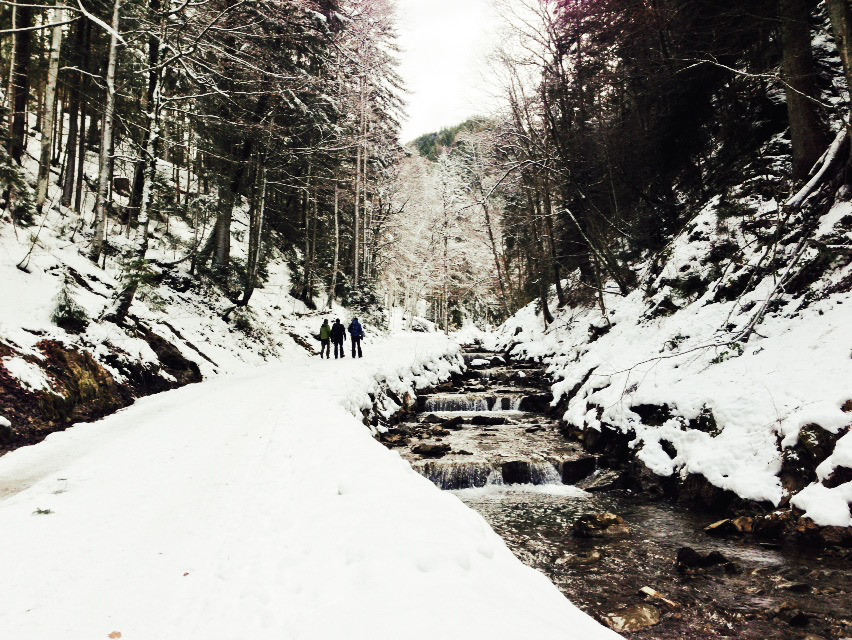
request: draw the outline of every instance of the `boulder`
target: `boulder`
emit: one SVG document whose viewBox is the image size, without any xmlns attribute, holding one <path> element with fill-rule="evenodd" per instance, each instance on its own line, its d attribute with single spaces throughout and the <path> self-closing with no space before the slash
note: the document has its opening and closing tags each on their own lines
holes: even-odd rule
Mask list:
<svg viewBox="0 0 852 640">
<path fill-rule="evenodd" d="M 426 423 L 433 424 L 438 424 L 444 422 L 444 419 L 439 417 L 434 414 L 428 414 L 422 421 Z"/>
<path fill-rule="evenodd" d="M 508 417 L 496 416 L 473 415 L 469 420 L 469 424 L 479 426 L 501 425 L 510 423 Z"/>
<path fill-rule="evenodd" d="M 519 461 L 510 461 L 502 463 L 501 468 L 502 479 L 504 484 L 530 484 L 532 481 L 532 475 L 530 465 L 527 461 L 517 460 Z"/>
<path fill-rule="evenodd" d="M 836 466 L 831 474 L 822 481 L 823 485 L 829 488 L 834 488 L 846 483 L 852 481 L 852 468 L 844 466 Z"/>
<path fill-rule="evenodd" d="M 380 436 L 382 441 L 388 444 L 395 445 L 399 445 L 404 444 L 406 439 L 402 434 L 398 433 L 385 433 Z"/>
<path fill-rule="evenodd" d="M 718 537 L 722 537 L 739 534 L 739 532 L 731 519 L 723 519 L 713 523 L 704 528 L 704 532 L 709 535 Z"/>
<path fill-rule="evenodd" d="M 449 445 L 442 443 L 428 443 L 424 442 L 416 445 L 412 448 L 412 453 L 429 458 L 437 458 L 446 455 L 451 449 Z"/>
<path fill-rule="evenodd" d="M 755 537 L 767 540 L 779 539 L 783 537 L 788 529 L 792 528 L 792 523 L 793 517 L 790 511 L 777 511 L 753 519 L 753 533 Z"/>
<path fill-rule="evenodd" d="M 627 470 L 627 474 L 631 487 L 646 498 L 655 499 L 660 499 L 667 495 L 673 494 L 675 490 L 676 476 L 661 476 L 655 473 L 646 466 L 642 460 L 635 458 L 630 464 Z"/>
<path fill-rule="evenodd" d="M 796 493 L 817 479 L 816 469 L 832 452 L 838 439 L 844 435 L 847 429 L 841 429 L 835 434 L 814 423 L 809 423 L 801 428 L 797 442 L 794 447 L 784 449 L 782 457 L 782 467 L 779 476 L 785 490 L 789 493 Z"/>
<path fill-rule="evenodd" d="M 784 602 L 771 612 L 771 617 L 779 619 L 794 627 L 804 627 L 809 623 L 811 616 L 799 609 L 789 602 Z"/>
<path fill-rule="evenodd" d="M 741 535 L 752 533 L 754 528 L 754 519 L 746 516 L 742 516 L 734 519 L 723 519 L 715 522 L 707 526 L 704 530 L 708 535 L 720 537 Z"/>
<path fill-rule="evenodd" d="M 720 488 L 709 482 L 703 475 L 696 473 L 690 473 L 682 481 L 678 491 L 678 500 L 683 503 L 706 508 L 714 512 L 727 512 L 733 507 L 742 503 L 742 499 L 732 491 Z"/>
<path fill-rule="evenodd" d="M 656 607 L 649 604 L 637 604 L 603 616 L 605 623 L 613 630 L 620 633 L 628 633 L 638 631 L 655 625 L 659 623 L 661 619 L 661 611 Z"/>
<path fill-rule="evenodd" d="M 621 472 L 614 470 L 602 470 L 576 483 L 578 487 L 590 492 L 600 492 L 612 490 L 619 488 L 622 484 Z"/>
<path fill-rule="evenodd" d="M 677 554 L 676 563 L 677 571 L 686 572 L 690 572 L 694 570 L 716 567 L 720 567 L 724 568 L 726 572 L 733 573 L 739 572 L 738 567 L 719 551 L 712 551 L 707 554 L 701 553 L 690 547 L 680 547 Z"/>
<path fill-rule="evenodd" d="M 800 517 L 795 527 L 795 533 L 808 543 L 822 546 L 833 547 L 852 547 L 852 529 L 847 527 L 831 526 L 823 526 L 817 525 L 814 521 L 807 517 Z"/>
<path fill-rule="evenodd" d="M 460 416 L 456 416 L 440 424 L 443 429 L 454 430 L 461 430 L 464 423 L 464 418 Z"/>
<path fill-rule="evenodd" d="M 570 460 L 563 460 L 561 463 L 561 476 L 563 484 L 573 484 L 580 481 L 594 473 L 597 466 L 597 458 L 594 456 L 584 456 Z"/>
<path fill-rule="evenodd" d="M 546 413 L 553 398 L 552 394 L 545 393 L 524 396 L 521 400 L 518 407 L 520 411 L 539 413 Z"/>
<path fill-rule="evenodd" d="M 620 516 L 609 512 L 594 514 L 588 514 L 580 517 L 573 525 L 572 532 L 575 537 L 586 538 L 610 538 L 621 537 L 630 535 L 631 531 L 629 527 Z"/>
<path fill-rule="evenodd" d="M 0 417 L 0 445 L 11 443 L 15 437 L 15 432 L 10 423 L 1 416 Z"/>
</svg>

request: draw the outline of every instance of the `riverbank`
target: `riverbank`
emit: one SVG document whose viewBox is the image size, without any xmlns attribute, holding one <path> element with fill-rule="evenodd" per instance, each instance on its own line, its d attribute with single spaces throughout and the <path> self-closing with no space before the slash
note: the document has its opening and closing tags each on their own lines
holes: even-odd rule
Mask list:
<svg viewBox="0 0 852 640">
<path fill-rule="evenodd" d="M 407 463 L 375 441 L 357 413 L 374 405 L 370 393 L 436 383 L 459 367 L 458 346 L 439 335 L 410 334 L 386 340 L 361 360 L 296 362 L 270 366 L 149 397 L 104 420 L 49 436 L 44 442 L 9 453 L 0 460 L 0 527 L 3 531 L 0 627 L 16 638 L 101 637 L 120 632 L 122 638 L 413 638 L 520 637 L 611 638 L 618 637 L 572 606 L 543 575 L 522 565 L 481 517 L 410 469 Z"/>
<path fill-rule="evenodd" d="M 808 265 L 785 288 L 777 290 L 775 277 L 757 269 L 765 249 L 753 247 L 741 267 L 740 286 L 733 288 L 731 271 L 720 274 L 713 256 L 724 243 L 716 235 L 725 218 L 716 200 L 703 209 L 684 232 L 671 242 L 666 263 L 646 262 L 636 266 L 644 285 L 624 295 L 610 287 L 598 302 L 569 302 L 555 311 L 553 323 L 546 327 L 537 301 L 520 310 L 494 334 L 482 336 L 488 348 L 545 364 L 552 383 L 554 414 L 564 422 L 567 431 L 593 452 L 632 466 L 636 489 L 646 494 L 667 494 L 719 513 L 748 510 L 761 513 L 790 508 L 807 519 L 804 528 L 832 527 L 829 538 L 852 543 L 852 375 L 850 306 L 852 302 L 852 263 L 845 257 L 818 259 L 826 247 L 848 243 L 850 202 L 838 202 L 823 215 Z M 743 233 L 732 229 L 730 238 L 747 247 Z"/>
<path fill-rule="evenodd" d="M 852 591 L 848 549 L 821 549 L 803 535 L 776 535 L 745 536 L 737 530 L 750 523 L 759 527 L 760 519 L 741 518 L 715 525 L 716 515 L 633 489 L 630 470 L 608 456 L 586 452 L 579 441 L 566 439 L 561 422 L 548 414 L 548 384 L 542 365 L 468 347 L 463 355 L 469 366 L 464 374 L 419 395 L 416 408 L 380 438 L 397 451 L 420 473 L 480 513 L 521 560 L 544 573 L 577 606 L 616 631 L 651 640 L 678 640 L 692 638 L 757 640 L 848 637 L 852 627 L 839 603 L 848 600 Z"/>
</svg>

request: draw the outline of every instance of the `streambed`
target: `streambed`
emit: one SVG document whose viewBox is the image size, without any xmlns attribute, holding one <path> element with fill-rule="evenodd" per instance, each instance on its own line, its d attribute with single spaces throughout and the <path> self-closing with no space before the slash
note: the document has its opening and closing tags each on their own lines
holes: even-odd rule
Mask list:
<svg viewBox="0 0 852 640">
<path fill-rule="evenodd" d="M 420 398 L 417 417 L 394 428 L 382 438 L 409 460 L 415 469 L 480 513 L 522 561 L 546 574 L 562 592 L 583 610 L 629 637 L 665 640 L 700 638 L 793 639 L 845 638 L 852 636 L 852 574 L 848 555 L 785 544 L 711 538 L 702 530 L 716 518 L 668 502 L 645 500 L 608 482 L 612 472 L 596 468 L 580 446 L 563 438 L 555 421 L 545 415 L 547 382 L 541 369 L 528 363 L 507 362 L 495 354 L 472 352 L 465 355 L 471 367 L 463 382 Z M 614 537 L 578 537 L 572 534 L 575 523 L 583 517 L 609 512 L 619 515 L 630 531 Z M 679 568 L 675 560 L 685 546 L 705 555 L 716 550 L 725 560 L 706 568 Z"/>
</svg>

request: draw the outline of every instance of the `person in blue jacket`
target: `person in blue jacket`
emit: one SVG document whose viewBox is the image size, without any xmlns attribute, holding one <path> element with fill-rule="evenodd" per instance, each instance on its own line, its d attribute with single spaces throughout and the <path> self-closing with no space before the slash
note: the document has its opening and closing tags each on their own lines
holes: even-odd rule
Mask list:
<svg viewBox="0 0 852 640">
<path fill-rule="evenodd" d="M 362 358 L 361 341 L 364 335 L 363 329 L 357 317 L 353 319 L 348 328 L 350 339 L 352 346 L 352 357 L 356 358 L 356 347 L 357 349 L 357 357 Z"/>
</svg>

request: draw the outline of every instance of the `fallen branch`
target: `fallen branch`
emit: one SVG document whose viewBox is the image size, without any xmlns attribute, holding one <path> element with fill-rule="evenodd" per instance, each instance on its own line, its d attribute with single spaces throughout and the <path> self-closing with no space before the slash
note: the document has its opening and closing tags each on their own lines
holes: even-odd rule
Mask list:
<svg viewBox="0 0 852 640">
<path fill-rule="evenodd" d="M 822 157 L 822 163 L 819 169 L 807 183 L 793 196 L 785 203 L 786 206 L 794 209 L 798 209 L 819 184 L 837 158 L 847 138 L 847 131 L 843 128 L 837 134 L 834 140 Z"/>
</svg>

